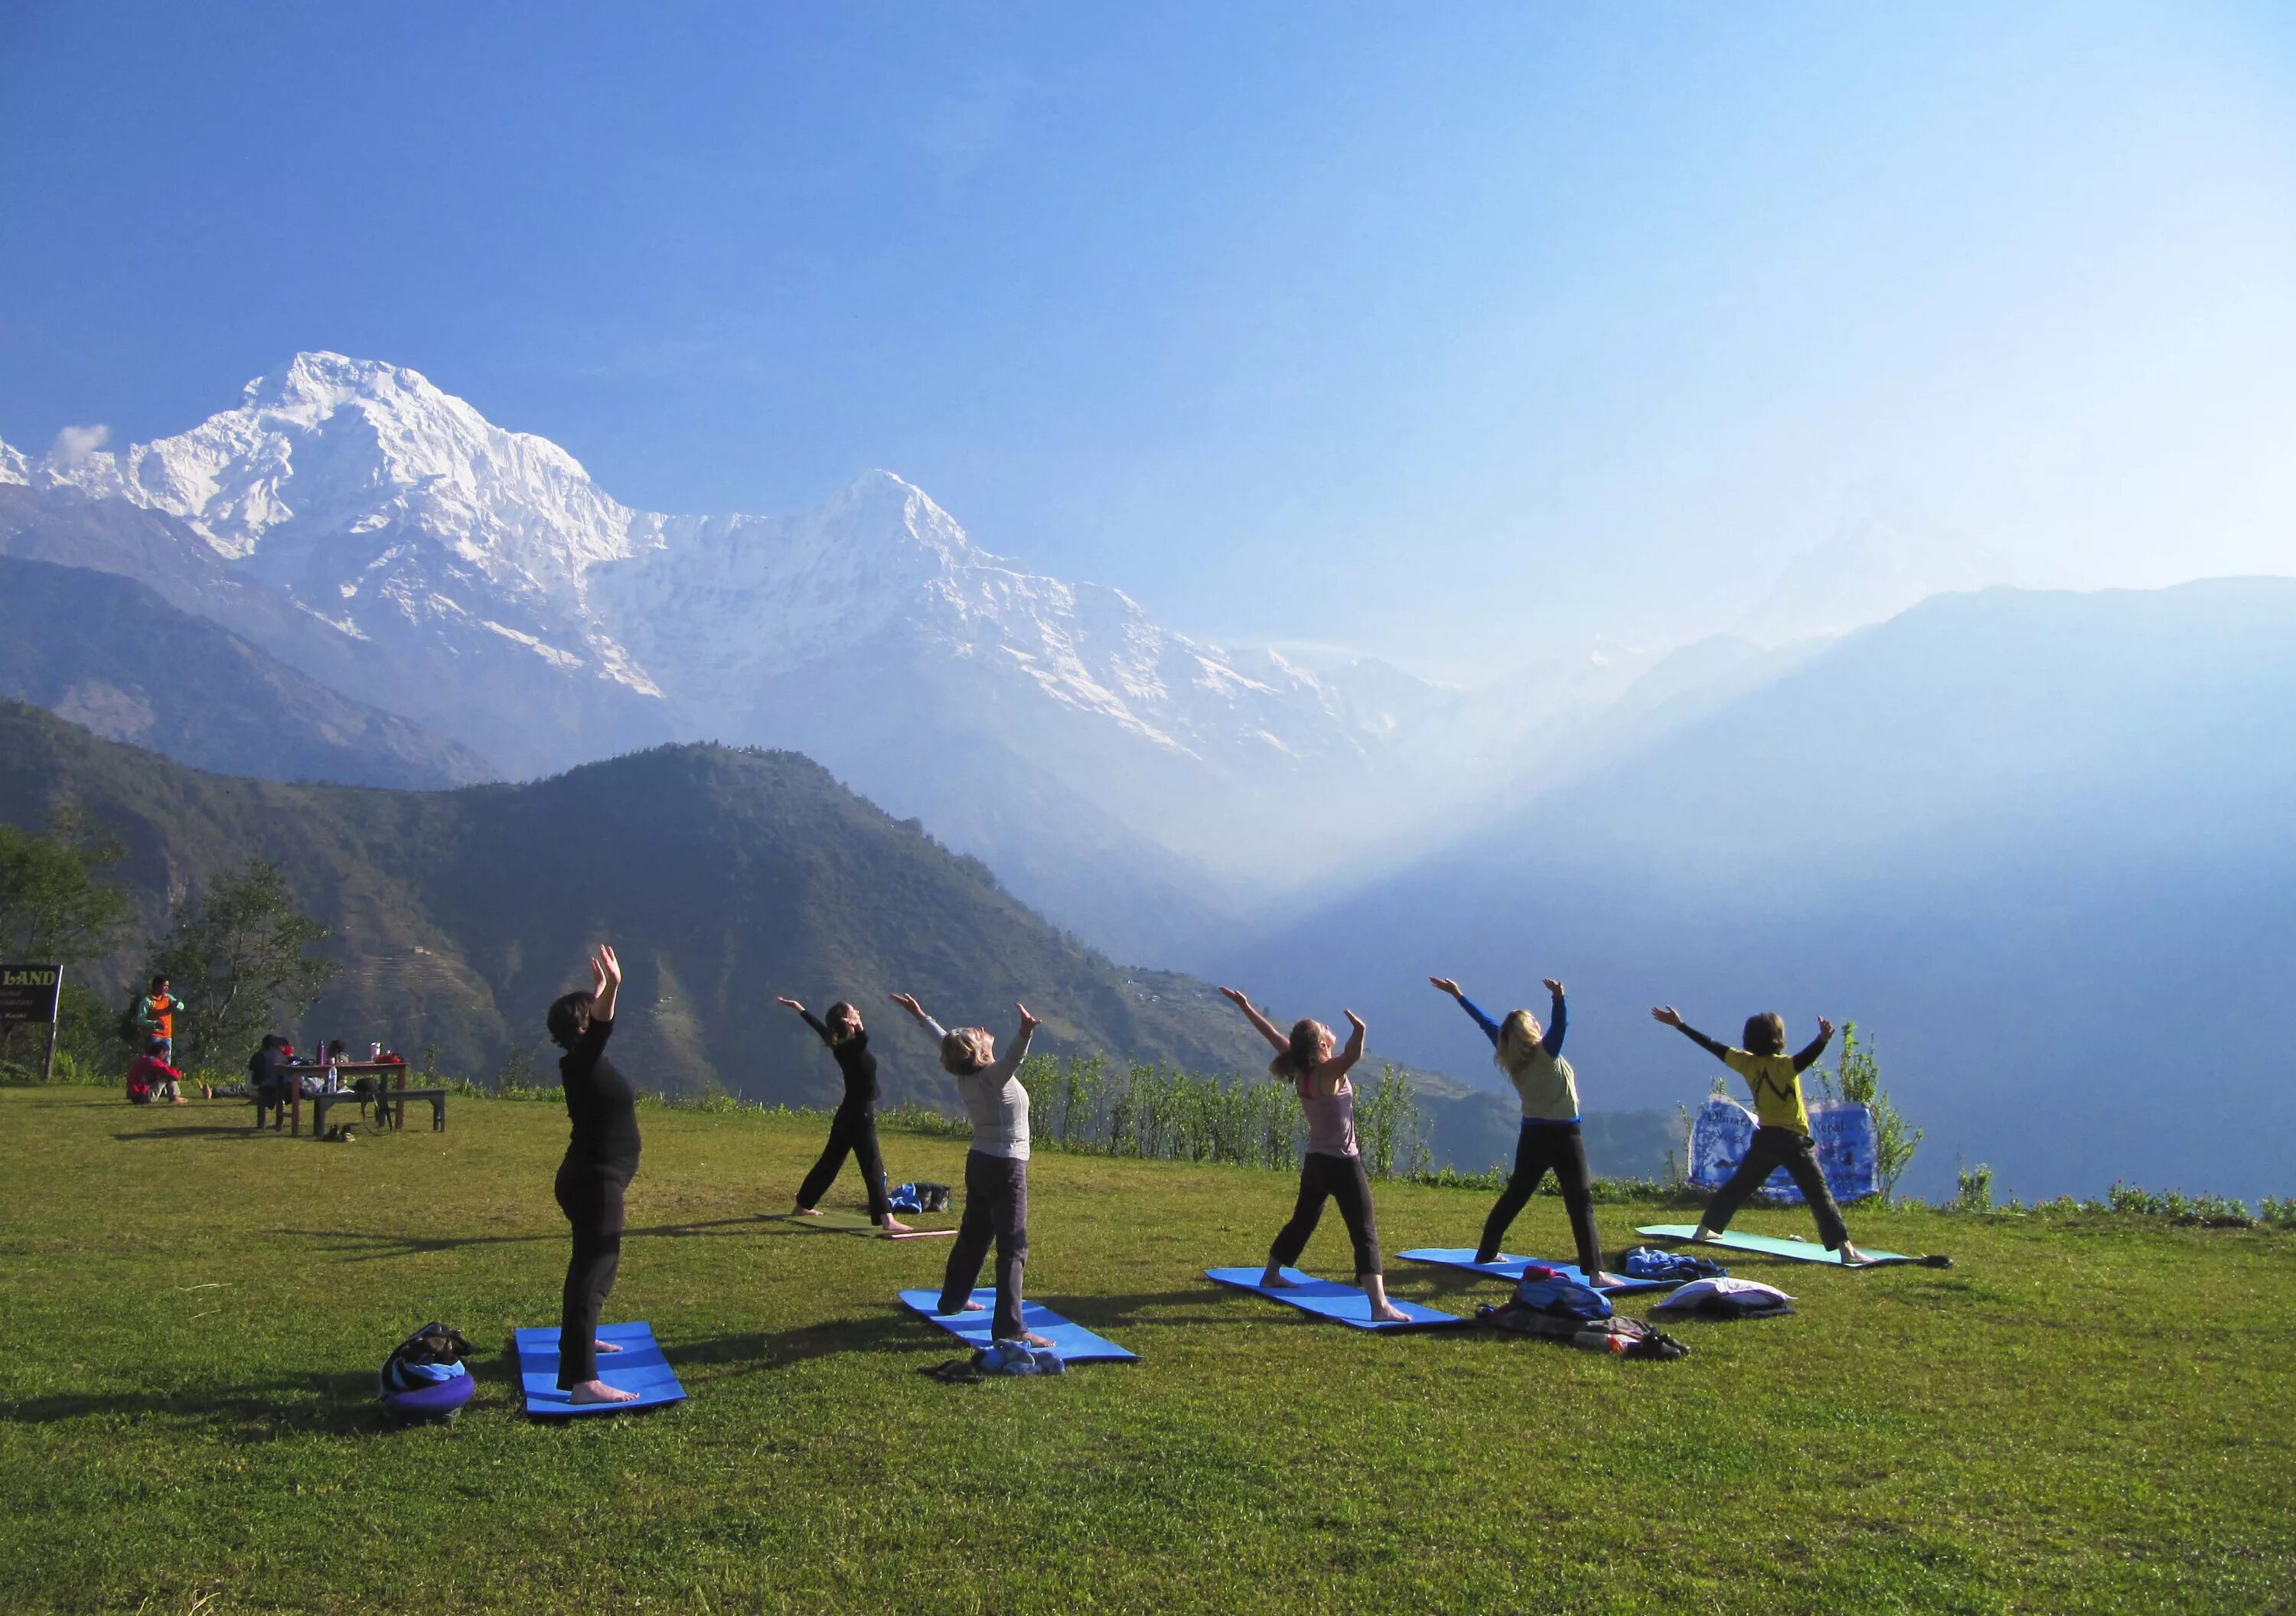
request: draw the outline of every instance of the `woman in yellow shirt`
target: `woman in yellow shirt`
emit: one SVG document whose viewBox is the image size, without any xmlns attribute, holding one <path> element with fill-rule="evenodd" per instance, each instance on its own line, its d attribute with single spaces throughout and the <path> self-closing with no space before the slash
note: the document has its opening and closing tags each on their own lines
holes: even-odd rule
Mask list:
<svg viewBox="0 0 2296 1616">
<path fill-rule="evenodd" d="M 1817 1163 L 1800 1084 L 1800 1074 L 1821 1056 L 1832 1037 L 1833 1024 L 1821 1016 L 1817 1038 L 1796 1055 L 1784 1054 L 1785 1024 L 1775 1012 L 1749 1017 L 1743 1032 L 1746 1048 L 1730 1048 L 1689 1026 L 1671 1006 L 1652 1008 L 1652 1018 L 1681 1032 L 1746 1079 L 1753 1095 L 1759 1124 L 1746 1155 L 1732 1176 L 1710 1199 L 1693 1238 L 1704 1239 L 1724 1231 L 1738 1208 L 1781 1165 L 1808 1199 L 1824 1245 L 1838 1254 L 1844 1266 L 1866 1266 L 1872 1261 L 1849 1240 L 1844 1220 Z"/>
</svg>

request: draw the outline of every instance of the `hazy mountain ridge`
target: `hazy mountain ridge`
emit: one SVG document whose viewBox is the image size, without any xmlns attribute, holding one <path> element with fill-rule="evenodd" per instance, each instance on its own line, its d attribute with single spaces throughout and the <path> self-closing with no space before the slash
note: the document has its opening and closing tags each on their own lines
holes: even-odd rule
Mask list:
<svg viewBox="0 0 2296 1616">
<path fill-rule="evenodd" d="M 1591 1108 L 1693 1103 L 1720 1068 L 1647 1018 L 1649 1006 L 1671 1000 L 1706 1031 L 1728 1037 L 1752 1010 L 1778 1008 L 1803 1037 L 1819 1014 L 1857 1018 L 1880 1044 L 1890 1088 L 1929 1133 L 1912 1187 L 1948 1189 L 1955 1159 L 1989 1162 L 2017 1193 L 2099 1192 L 2116 1177 L 2248 1195 L 2290 1191 L 2280 1139 L 2296 1119 L 2288 1044 L 2258 1008 L 2277 1001 L 2296 960 L 2296 850 L 2285 830 L 2296 788 L 2296 581 L 2257 578 L 2087 596 L 1999 590 L 1941 599 L 1811 653 L 1800 665 L 1531 804 L 1519 815 L 1222 963 L 1276 992 L 1352 992 L 1401 1059 L 1465 1074 L 1485 1058 L 1480 1034 L 1423 983 L 1425 973 L 1456 975 L 1487 1008 L 1538 1001 L 1538 978 L 1556 975 L 1572 989 L 1570 1051 Z"/>
<path fill-rule="evenodd" d="M 405 719 L 348 699 L 216 624 L 177 609 L 149 588 L 124 576 L 0 555 L 0 695 L 43 706 L 108 739 L 137 744 L 198 769 L 277 779 L 308 779 L 413 788 L 449 787 L 493 778 L 485 760 Z"/>
</svg>

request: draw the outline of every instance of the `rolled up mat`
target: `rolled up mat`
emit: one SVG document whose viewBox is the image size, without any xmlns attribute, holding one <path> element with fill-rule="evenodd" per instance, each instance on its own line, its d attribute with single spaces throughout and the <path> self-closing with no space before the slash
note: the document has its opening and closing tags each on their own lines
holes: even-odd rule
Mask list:
<svg viewBox="0 0 2296 1616">
<path fill-rule="evenodd" d="M 1021 1310 L 1022 1328 L 1049 1339 L 1065 1363 L 1101 1361 L 1137 1361 L 1138 1355 L 1055 1313 L 1041 1304 L 1023 1299 Z M 982 1304 L 980 1310 L 946 1315 L 939 1313 L 939 1291 L 916 1288 L 898 1293 L 901 1305 L 977 1349 L 990 1345 L 996 1294 L 994 1287 L 974 1289 L 970 1299 Z"/>
<path fill-rule="evenodd" d="M 1284 1268 L 1279 1272 L 1292 1283 L 1287 1286 L 1272 1288 L 1261 1286 L 1262 1267 L 1210 1269 L 1205 1276 L 1218 1284 L 1248 1291 L 1296 1307 L 1311 1315 L 1355 1328 L 1379 1331 L 1401 1331 L 1466 1324 L 1468 1319 L 1390 1297 L 1390 1303 L 1407 1317 L 1401 1322 L 1373 1319 L 1367 1294 L 1356 1287 L 1314 1278 L 1295 1269 Z"/>
<path fill-rule="evenodd" d="M 1534 1265 L 1552 1268 L 1582 1284 L 1591 1283 L 1575 1264 L 1502 1254 L 1490 1264 L 1475 1263 L 1473 1248 L 1418 1248 L 1397 1253 L 1403 1260 L 1438 1266 L 1513 1282 L 1521 1280 L 1527 1267 Z M 1666 1279 L 1643 1279 L 1618 1277 L 1616 1283 L 1594 1286 L 1606 1294 L 1627 1294 L 1669 1289 L 1682 1282 Z"/>
<path fill-rule="evenodd" d="M 645 1322 L 600 1326 L 595 1339 L 620 1346 L 620 1352 L 598 1356 L 599 1378 L 611 1387 L 638 1392 L 636 1401 L 577 1405 L 556 1383 L 560 1365 L 557 1326 L 519 1328 L 514 1335 L 526 1414 L 536 1418 L 560 1418 L 640 1409 L 683 1400 L 685 1394 Z"/>
</svg>

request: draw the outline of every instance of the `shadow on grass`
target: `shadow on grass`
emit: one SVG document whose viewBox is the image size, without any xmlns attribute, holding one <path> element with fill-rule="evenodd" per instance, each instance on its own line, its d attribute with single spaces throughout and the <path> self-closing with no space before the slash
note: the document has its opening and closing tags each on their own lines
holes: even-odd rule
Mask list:
<svg viewBox="0 0 2296 1616">
<path fill-rule="evenodd" d="M 570 1238 L 565 1230 L 506 1235 L 444 1236 L 345 1230 L 315 1231 L 283 1228 L 272 1232 L 316 1247 L 331 1248 L 346 1261 L 373 1261 L 430 1254 L 469 1247 L 518 1244 L 564 1245 Z M 677 1224 L 625 1228 L 622 1238 L 722 1238 L 742 1235 L 775 1236 L 807 1232 L 762 1224 L 760 1215 L 747 1215 Z"/>
<path fill-rule="evenodd" d="M 245 1443 L 266 1441 L 295 1433 L 383 1434 L 403 1428 L 385 1417 L 375 1398 L 375 1376 L 371 1373 L 280 1378 L 242 1385 L 160 1392 L 62 1393 L 0 1403 L 0 1424 L 43 1424 L 78 1419 L 169 1420 L 196 1424 L 217 1430 L 226 1440 Z"/>
<path fill-rule="evenodd" d="M 700 1341 L 674 1343 L 668 1349 L 677 1367 L 725 1366 L 738 1370 L 773 1370 L 847 1353 L 886 1353 L 900 1359 L 922 1354 L 943 1356 L 958 1344 L 955 1339 L 904 1310 L 895 1314 L 796 1326 L 785 1329 L 736 1333 Z"/>
<path fill-rule="evenodd" d="M 266 1127 L 259 1130 L 250 1124 L 193 1124 L 182 1126 L 166 1126 L 139 1130 L 115 1132 L 112 1137 L 118 1141 L 130 1142 L 162 1139 L 225 1137 L 252 1139 L 275 1131 Z"/>
</svg>

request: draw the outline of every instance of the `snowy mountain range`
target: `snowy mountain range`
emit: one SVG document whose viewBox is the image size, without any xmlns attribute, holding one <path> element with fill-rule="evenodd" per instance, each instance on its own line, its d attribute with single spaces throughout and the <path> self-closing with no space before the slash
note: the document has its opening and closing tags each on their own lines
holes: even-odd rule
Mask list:
<svg viewBox="0 0 2296 1616">
<path fill-rule="evenodd" d="M 0 445 L 0 482 L 22 483 L 47 510 L 134 506 L 163 528 L 230 589 L 183 600 L 365 701 L 417 721 L 522 776 L 664 740 L 696 739 L 791 747 L 816 756 L 857 789 L 988 862 L 1059 921 L 1134 954 L 1217 919 L 1222 892 L 1244 903 L 1300 879 L 1310 861 L 1396 834 L 1436 779 L 1456 794 L 1506 752 L 1473 699 L 1369 661 L 1313 671 L 1270 649 L 1226 650 L 1159 626 L 1121 590 L 1037 575 L 981 549 L 923 492 L 887 471 L 869 471 L 815 510 L 794 516 L 672 516 L 621 505 L 554 443 L 502 428 L 412 370 L 330 353 L 307 353 L 246 386 L 239 404 L 179 435 L 112 451 L 94 433 L 70 433 L 37 460 Z M 1508 692 L 1498 731 L 1544 722 L 1555 706 Z M 69 559 L 110 570 L 149 569 L 89 547 Z M 1315 836 L 1302 837 L 1300 804 L 1314 800 Z"/>
</svg>

